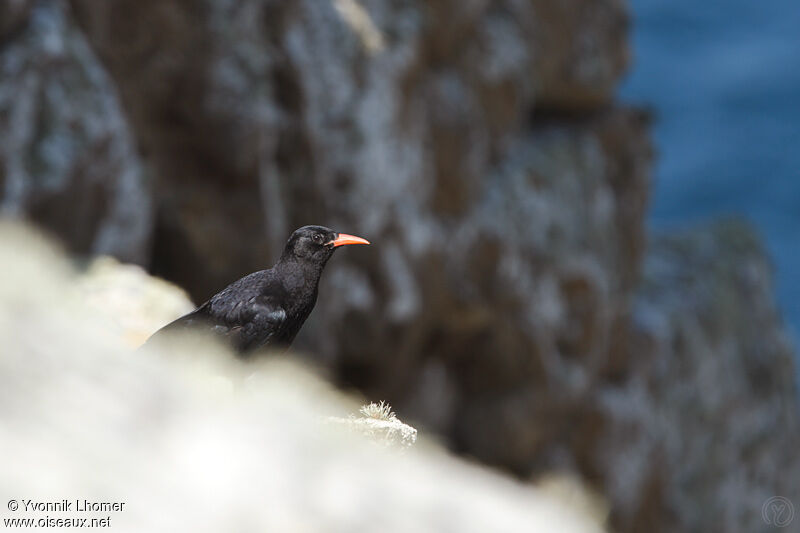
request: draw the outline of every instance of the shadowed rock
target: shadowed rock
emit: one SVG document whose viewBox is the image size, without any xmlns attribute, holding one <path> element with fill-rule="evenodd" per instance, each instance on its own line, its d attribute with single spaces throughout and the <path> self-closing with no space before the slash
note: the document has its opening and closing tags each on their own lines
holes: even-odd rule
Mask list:
<svg viewBox="0 0 800 533">
<path fill-rule="evenodd" d="M 28 2 L 3 2 L 0 15 L 3 24 L 12 22 L 3 17 L 11 10 L 16 29 L 11 38 L 0 40 L 0 214 L 32 219 L 63 239 L 73 250 L 83 253 L 108 253 L 129 261 L 144 263 L 148 260 L 152 226 L 151 195 L 128 124 L 121 111 L 114 86 L 81 32 L 76 27 L 65 4 L 57 1 L 38 2 L 32 7 Z"/>
</svg>

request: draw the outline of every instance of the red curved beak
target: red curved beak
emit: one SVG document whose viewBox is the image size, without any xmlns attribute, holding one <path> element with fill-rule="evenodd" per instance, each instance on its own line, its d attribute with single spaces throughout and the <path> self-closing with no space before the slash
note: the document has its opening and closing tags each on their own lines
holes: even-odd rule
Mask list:
<svg viewBox="0 0 800 533">
<path fill-rule="evenodd" d="M 363 238 L 343 233 L 339 233 L 336 239 L 332 241 L 333 248 L 344 245 L 361 244 L 368 245 L 371 243 Z"/>
</svg>

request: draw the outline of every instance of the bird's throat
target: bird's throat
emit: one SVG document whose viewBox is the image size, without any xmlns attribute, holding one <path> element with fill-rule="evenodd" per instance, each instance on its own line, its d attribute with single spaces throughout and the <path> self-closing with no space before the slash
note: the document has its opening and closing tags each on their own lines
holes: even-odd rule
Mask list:
<svg viewBox="0 0 800 533">
<path fill-rule="evenodd" d="M 293 258 L 281 260 L 276 266 L 285 289 L 288 293 L 294 297 L 311 297 L 315 300 L 324 264 L 314 263 L 300 259 Z"/>
</svg>

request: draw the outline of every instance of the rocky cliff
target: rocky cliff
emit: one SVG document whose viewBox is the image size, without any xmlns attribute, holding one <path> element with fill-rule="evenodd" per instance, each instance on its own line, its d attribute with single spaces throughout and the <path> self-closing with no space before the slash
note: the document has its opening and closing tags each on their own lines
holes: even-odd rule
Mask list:
<svg viewBox="0 0 800 533">
<path fill-rule="evenodd" d="M 152 231 L 152 194 L 134 138 L 117 96 L 117 89 L 72 18 L 67 7 L 59 2 L 20 1 L 4 2 L 0 10 L 0 163 L 0 207 L 5 214 L 26 216 L 38 222 L 66 241 L 76 250 L 111 253 L 130 261 L 146 262 Z"/>
<path fill-rule="evenodd" d="M 527 478 L 553 469 L 581 474 L 608 495 L 619 531 L 694 529 L 753 531 L 765 526 L 758 511 L 766 497 L 798 495 L 799 466 L 790 452 L 798 427 L 791 354 L 772 303 L 768 268 L 755 239 L 739 226 L 716 227 L 654 241 L 646 254 L 644 225 L 652 157 L 646 113 L 614 103 L 614 89 L 627 64 L 627 8 L 621 0 L 388 2 L 345 0 L 295 2 L 184 0 L 174 2 L 39 0 L 4 8 L 0 40 L 0 176 L 4 212 L 27 215 L 61 236 L 78 252 L 109 252 L 147 265 L 201 300 L 239 275 L 264 267 L 275 258 L 291 229 L 312 222 L 367 236 L 378 245 L 334 260 L 321 289 L 323 295 L 298 344 L 341 383 L 361 389 L 370 399 L 389 400 L 403 417 L 442 435 L 454 449 Z"/>
</svg>

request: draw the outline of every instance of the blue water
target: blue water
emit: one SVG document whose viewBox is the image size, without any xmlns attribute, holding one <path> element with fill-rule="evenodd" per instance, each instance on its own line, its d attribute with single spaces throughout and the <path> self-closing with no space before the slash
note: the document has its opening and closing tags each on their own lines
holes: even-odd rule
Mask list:
<svg viewBox="0 0 800 533">
<path fill-rule="evenodd" d="M 650 106 L 656 111 L 655 140 L 659 155 L 656 168 L 656 184 L 649 224 L 654 230 L 669 229 L 726 214 L 741 214 L 753 222 L 764 237 L 776 268 L 776 290 L 780 308 L 796 339 L 800 330 L 800 0 L 631 0 L 634 17 L 633 35 L 635 63 L 621 90 L 622 100 Z"/>
</svg>

